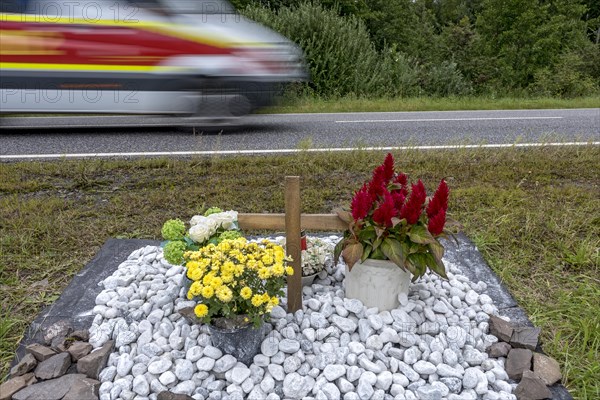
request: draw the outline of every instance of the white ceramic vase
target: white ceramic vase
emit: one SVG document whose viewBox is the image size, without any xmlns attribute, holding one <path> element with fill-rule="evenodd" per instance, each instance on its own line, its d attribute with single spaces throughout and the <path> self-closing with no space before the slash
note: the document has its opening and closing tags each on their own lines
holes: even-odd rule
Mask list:
<svg viewBox="0 0 600 400">
<path fill-rule="evenodd" d="M 387 260 L 380 260 L 368 259 L 363 262 L 365 263 L 357 262 L 350 271 L 346 265 L 346 275 L 344 280 L 345 290 L 345 294 L 347 298 L 358 299 L 368 308 L 376 307 L 381 311 L 396 309 L 399 305 L 398 294 L 403 293 L 408 294 L 409 286 L 412 277 L 411 273 L 403 270 L 391 261 Z"/>
</svg>

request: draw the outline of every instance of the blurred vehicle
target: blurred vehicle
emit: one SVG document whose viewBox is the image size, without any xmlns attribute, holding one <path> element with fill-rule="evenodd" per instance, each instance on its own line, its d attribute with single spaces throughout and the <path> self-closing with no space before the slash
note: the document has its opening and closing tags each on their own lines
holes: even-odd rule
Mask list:
<svg viewBox="0 0 600 400">
<path fill-rule="evenodd" d="M 122 114 L 170 114 L 190 116 L 241 116 L 272 103 L 280 88 L 289 82 L 307 80 L 307 73 L 301 50 L 285 37 L 238 14 L 229 2 L 221 0 L 1 0 L 0 5 L 0 113 L 99 113 Z"/>
</svg>

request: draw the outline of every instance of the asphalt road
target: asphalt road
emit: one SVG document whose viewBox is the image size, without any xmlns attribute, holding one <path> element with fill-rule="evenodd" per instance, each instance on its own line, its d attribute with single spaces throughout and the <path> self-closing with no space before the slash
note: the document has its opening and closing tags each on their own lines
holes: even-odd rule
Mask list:
<svg viewBox="0 0 600 400">
<path fill-rule="evenodd" d="M 600 108 L 592 109 L 468 111 L 305 114 L 254 115 L 247 117 L 236 125 L 220 125 L 202 123 L 193 128 L 189 126 L 175 127 L 172 118 L 139 119 L 141 117 L 4 118 L 0 119 L 0 160 L 11 160 L 30 157 L 95 155 L 112 156 L 148 153 L 195 153 L 206 154 L 216 152 L 276 152 L 308 148 L 317 149 L 367 147 L 443 146 L 450 145 L 488 145 L 524 143 L 569 142 L 600 142 Z"/>
</svg>

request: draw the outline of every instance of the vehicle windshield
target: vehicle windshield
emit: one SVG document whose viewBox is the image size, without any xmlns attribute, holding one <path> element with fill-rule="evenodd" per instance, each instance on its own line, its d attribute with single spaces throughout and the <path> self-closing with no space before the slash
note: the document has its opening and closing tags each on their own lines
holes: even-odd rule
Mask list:
<svg viewBox="0 0 600 400">
<path fill-rule="evenodd" d="M 164 7 L 174 14 L 232 14 L 237 13 L 235 9 L 227 0 L 162 0 Z"/>
</svg>

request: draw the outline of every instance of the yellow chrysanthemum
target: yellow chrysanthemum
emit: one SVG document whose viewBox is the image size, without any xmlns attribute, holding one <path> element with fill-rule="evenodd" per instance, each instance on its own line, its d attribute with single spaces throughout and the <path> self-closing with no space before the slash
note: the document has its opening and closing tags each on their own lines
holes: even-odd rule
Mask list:
<svg viewBox="0 0 600 400">
<path fill-rule="evenodd" d="M 252 298 L 251 302 L 254 307 L 260 307 L 263 303 L 263 296 L 258 294 L 255 294 Z"/>
<path fill-rule="evenodd" d="M 270 300 L 271 299 L 268 293 L 264 293 L 262 296 L 263 303 L 268 303 Z"/>
<path fill-rule="evenodd" d="M 211 272 L 211 273 L 206 274 L 202 279 L 202 283 L 206 286 L 211 285 L 211 283 L 214 277 L 214 273 Z"/>
<path fill-rule="evenodd" d="M 232 300 L 233 294 L 231 290 L 226 286 L 222 286 L 217 290 L 216 291 L 216 295 L 218 299 L 224 302 L 228 302 Z"/>
<path fill-rule="evenodd" d="M 221 277 L 223 282 L 226 284 L 230 283 L 234 281 L 234 277 L 233 273 L 226 273 L 228 274 L 223 274 Z"/>
<path fill-rule="evenodd" d="M 223 281 L 222 278 L 218 277 L 214 277 L 210 283 L 212 287 L 216 290 L 217 290 L 223 285 Z"/>
<path fill-rule="evenodd" d="M 201 280 L 204 272 L 203 269 L 199 268 L 192 268 L 194 269 L 189 269 L 187 273 L 187 277 L 193 281 L 197 281 Z"/>
<path fill-rule="evenodd" d="M 287 266 L 286 268 L 285 266 L 285 271 L 288 276 L 290 276 L 294 274 L 294 270 L 291 266 Z"/>
<path fill-rule="evenodd" d="M 207 306 L 204 304 L 198 304 L 194 309 L 195 314 L 198 318 L 202 318 L 206 316 L 208 313 L 208 306 Z"/>
<path fill-rule="evenodd" d="M 274 255 L 274 259 L 275 263 L 283 263 L 285 256 L 283 252 L 279 253 L 277 251 Z"/>
<path fill-rule="evenodd" d="M 272 268 L 272 272 L 274 276 L 279 277 L 280 277 L 285 273 L 285 269 L 282 263 L 276 263 Z"/>
<path fill-rule="evenodd" d="M 202 288 L 201 294 L 204 298 L 209 299 L 214 295 L 214 288 L 211 286 L 206 286 Z"/>
<path fill-rule="evenodd" d="M 201 283 L 199 282 L 193 282 L 190 287 L 189 292 L 190 293 L 194 296 L 198 296 L 201 292 L 203 287 Z"/>
<path fill-rule="evenodd" d="M 266 265 L 270 265 L 273 263 L 274 259 L 272 255 L 270 254 L 266 254 L 262 256 L 261 261 Z"/>
<path fill-rule="evenodd" d="M 241 297 L 246 300 L 250 298 L 252 295 L 252 289 L 246 286 L 240 292 Z"/>
<path fill-rule="evenodd" d="M 259 278 L 264 280 L 270 278 L 271 276 L 271 272 L 268 268 L 264 267 L 258 270 L 258 274 Z"/>
<path fill-rule="evenodd" d="M 271 297 L 269 301 L 269 305 L 273 307 L 279 305 L 279 298 L 275 297 Z"/>
</svg>

